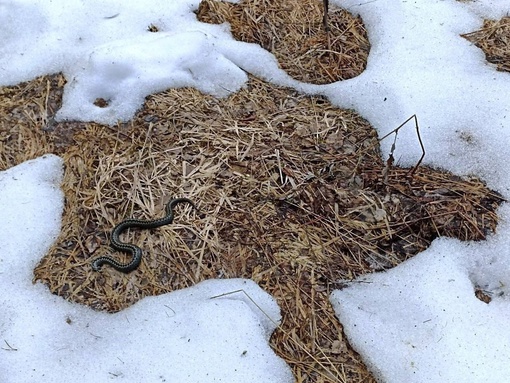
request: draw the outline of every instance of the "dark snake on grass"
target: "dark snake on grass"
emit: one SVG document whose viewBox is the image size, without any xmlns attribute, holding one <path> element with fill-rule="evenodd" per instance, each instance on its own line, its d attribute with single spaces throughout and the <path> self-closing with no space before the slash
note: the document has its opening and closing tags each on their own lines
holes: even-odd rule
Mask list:
<svg viewBox="0 0 510 383">
<path fill-rule="evenodd" d="M 121 272 L 128 273 L 136 269 L 140 264 L 142 257 L 142 250 L 137 246 L 120 241 L 120 234 L 128 228 L 134 228 L 151 229 L 170 224 L 173 222 L 174 216 L 173 210 L 176 205 L 180 203 L 188 203 L 196 210 L 194 203 L 190 200 L 186 198 L 176 198 L 169 201 L 166 206 L 166 215 L 160 219 L 150 220 L 127 219 L 118 224 L 112 231 L 110 246 L 114 249 L 132 254 L 132 260 L 126 263 L 122 263 L 109 256 L 102 256 L 93 260 L 92 265 L 93 270 L 100 271 L 102 265 L 107 264 Z"/>
</svg>

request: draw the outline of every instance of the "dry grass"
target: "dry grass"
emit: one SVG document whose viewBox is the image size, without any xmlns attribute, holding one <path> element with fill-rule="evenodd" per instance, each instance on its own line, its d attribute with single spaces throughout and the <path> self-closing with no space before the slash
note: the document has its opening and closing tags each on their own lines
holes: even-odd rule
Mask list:
<svg viewBox="0 0 510 383">
<path fill-rule="evenodd" d="M 150 97 L 132 122 L 111 128 L 91 123 L 56 123 L 51 119 L 60 103 L 64 79 L 59 75 L 38 78 L 30 82 L 0 89 L 0 167 L 6 168 L 49 151 L 63 156 L 65 164 L 64 189 L 66 202 L 60 238 L 35 271 L 34 279 L 43 280 L 52 292 L 98 310 L 118 311 L 149 295 L 155 295 L 190 286 L 209 278 L 248 277 L 274 296 L 282 309 L 283 323 L 270 340 L 274 349 L 293 369 L 297 382 L 375 382 L 357 355 L 348 345 L 328 300 L 331 290 L 342 286 L 338 281 L 394 266 L 427 247 L 439 235 L 480 241 L 498 225 L 495 210 L 502 200 L 476 179 L 464 180 L 442 171 L 420 167 L 411 179 L 405 169 L 389 167 L 379 157 L 377 136 L 367 122 L 351 111 L 338 110 L 321 97 L 310 97 L 251 78 L 247 88 L 225 99 L 216 99 L 192 89 L 173 89 Z M 180 205 L 174 224 L 150 231 L 132 231 L 126 237 L 145 249 L 141 268 L 126 276 L 105 266 L 103 273 L 91 272 L 90 260 L 109 251 L 108 242 L 111 228 L 125 217 L 154 218 L 162 215 L 167 199 L 182 195 L 197 202 L 198 213 Z M 320 7 L 316 6 L 318 14 L 296 10 L 287 14 L 287 25 L 299 25 L 302 16 L 305 24 L 321 25 Z M 267 11 L 264 17 L 276 40 L 290 39 L 291 33 L 280 36 Z M 286 65 L 304 73 L 315 64 L 288 61 Z M 250 1 L 243 12 L 252 15 L 266 8 Z M 333 65 L 316 82 L 326 82 L 339 68 Z M 365 55 L 359 53 L 352 68 L 363 68 Z M 255 37 L 269 32 L 257 30 L 259 24 L 250 24 Z M 304 1 L 295 0 L 294 8 L 313 6 Z M 316 38 L 326 44 L 325 36 L 318 34 Z M 242 6 L 228 8 L 239 13 Z M 369 45 L 363 41 L 360 53 Z M 295 40 L 284 46 L 295 47 Z M 336 39 L 334 29 L 329 39 Z"/>
<path fill-rule="evenodd" d="M 510 17 L 508 16 L 498 20 L 485 20 L 482 29 L 462 35 L 467 39 L 483 50 L 486 55 L 486 60 L 491 63 L 495 64 L 499 71 L 510 71 Z"/>
<path fill-rule="evenodd" d="M 307 0 L 299 2 L 295 0 L 245 0 L 239 4 L 210 0 L 203 0 L 197 12 L 198 20 L 215 24 L 229 22 L 233 36 L 238 40 L 258 44 L 275 55 L 282 69 L 298 80 L 311 83 L 324 84 L 354 77 L 364 71 L 370 47 L 364 27 L 360 18 L 356 18 L 344 10 L 330 6 L 329 17 L 329 34 L 325 31 L 322 23 L 323 9 L 321 0 Z"/>
</svg>

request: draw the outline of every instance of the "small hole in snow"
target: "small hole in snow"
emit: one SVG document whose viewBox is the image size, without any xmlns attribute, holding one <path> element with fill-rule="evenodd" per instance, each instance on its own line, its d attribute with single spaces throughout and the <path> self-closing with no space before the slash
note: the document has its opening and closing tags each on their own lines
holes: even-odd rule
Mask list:
<svg viewBox="0 0 510 383">
<path fill-rule="evenodd" d="M 104 98 L 96 98 L 93 104 L 98 107 L 103 108 L 107 107 L 109 104 L 109 100 L 105 100 Z"/>
<path fill-rule="evenodd" d="M 149 32 L 153 32 L 154 33 L 159 31 L 159 28 L 153 24 L 150 24 L 147 29 Z"/>
<path fill-rule="evenodd" d="M 481 301 L 487 304 L 491 302 L 492 298 L 491 297 L 488 293 L 489 292 L 485 291 L 478 287 L 476 287 L 475 290 L 475 296 Z"/>
</svg>

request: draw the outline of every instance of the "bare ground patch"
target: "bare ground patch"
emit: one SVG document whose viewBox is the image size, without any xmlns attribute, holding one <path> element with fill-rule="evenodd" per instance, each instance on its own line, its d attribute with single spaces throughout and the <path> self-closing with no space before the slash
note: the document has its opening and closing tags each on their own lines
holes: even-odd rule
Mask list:
<svg viewBox="0 0 510 383">
<path fill-rule="evenodd" d="M 332 290 L 341 286 L 340 280 L 392 267 L 427 247 L 436 236 L 448 236 L 468 240 L 482 240 L 497 227 L 496 209 L 502 199 L 476 179 L 466 180 L 442 171 L 420 167 L 412 177 L 407 177 L 408 169 L 389 167 L 379 157 L 377 136 L 369 124 L 354 112 L 336 109 L 324 98 L 306 96 L 250 78 L 247 88 L 225 99 L 216 99 L 192 89 L 175 89 L 151 96 L 132 122 L 111 127 L 90 123 L 55 123 L 52 118 L 60 103 L 64 79 L 56 74 L 0 90 L 0 165 L 3 169 L 51 151 L 62 156 L 65 162 L 64 191 L 66 199 L 61 235 L 35 271 L 34 280 L 42 280 L 53 293 L 100 310 L 119 311 L 144 297 L 183 288 L 209 278 L 250 277 L 275 298 L 282 309 L 283 323 L 270 340 L 274 349 L 292 367 L 297 382 L 371 382 L 375 381 L 346 341 L 327 298 Z M 174 224 L 150 231 L 133 231 L 125 236 L 145 250 L 141 268 L 126 276 L 107 267 L 100 273 L 93 272 L 89 264 L 94 257 L 111 252 L 108 245 L 111 228 L 121 220 L 130 216 L 149 219 L 161 216 L 168 198 L 185 196 L 197 202 L 198 212 L 179 206 Z M 321 78 L 325 79 L 339 68 L 333 65 Z M 298 72 L 308 70 L 297 62 L 292 61 Z M 312 21 L 321 28 L 321 12 Z M 326 35 L 315 37 L 327 45 Z M 360 69 L 365 64 L 361 61 L 352 66 Z M 305 50 L 313 58 L 317 51 Z M 298 18 L 286 20 L 297 25 Z"/>
<path fill-rule="evenodd" d="M 245 0 L 237 4 L 212 0 L 203 0 L 197 12 L 197 18 L 204 22 L 218 24 L 226 22 L 230 24 L 232 34 L 237 40 L 252 43 L 256 43 L 275 55 L 282 69 L 298 80 L 305 82 L 320 84 L 329 83 L 354 77 L 361 73 L 365 68 L 370 46 L 362 21 L 359 17 L 354 17 L 347 11 L 331 6 L 328 15 L 329 33 L 326 32 L 322 22 L 324 10 L 322 1 L 316 0 L 297 1 L 293 0 Z"/>
<path fill-rule="evenodd" d="M 510 17 L 506 16 L 498 20 L 485 20 L 483 26 L 480 30 L 463 35 L 463 37 L 474 43 L 478 47 L 482 49 L 486 56 L 486 60 L 492 64 L 496 65 L 497 69 L 501 71 L 510 72 Z"/>
</svg>

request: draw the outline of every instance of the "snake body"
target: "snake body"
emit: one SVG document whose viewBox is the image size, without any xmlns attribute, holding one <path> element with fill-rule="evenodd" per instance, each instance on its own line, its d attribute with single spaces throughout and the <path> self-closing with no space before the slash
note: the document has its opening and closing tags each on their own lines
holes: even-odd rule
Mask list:
<svg viewBox="0 0 510 383">
<path fill-rule="evenodd" d="M 174 218 L 173 209 L 178 203 L 189 203 L 195 210 L 196 208 L 193 202 L 186 198 L 176 198 L 169 201 L 166 206 L 166 215 L 160 219 L 150 220 L 127 219 L 118 224 L 112 231 L 110 246 L 115 250 L 132 253 L 132 260 L 126 263 L 122 263 L 109 256 L 102 256 L 93 260 L 92 265 L 93 270 L 100 271 L 102 265 L 107 264 L 119 271 L 126 273 L 128 273 L 136 269 L 140 264 L 142 256 L 142 250 L 137 246 L 120 241 L 120 234 L 128 228 L 132 228 L 151 229 L 170 224 L 172 223 Z"/>
</svg>

